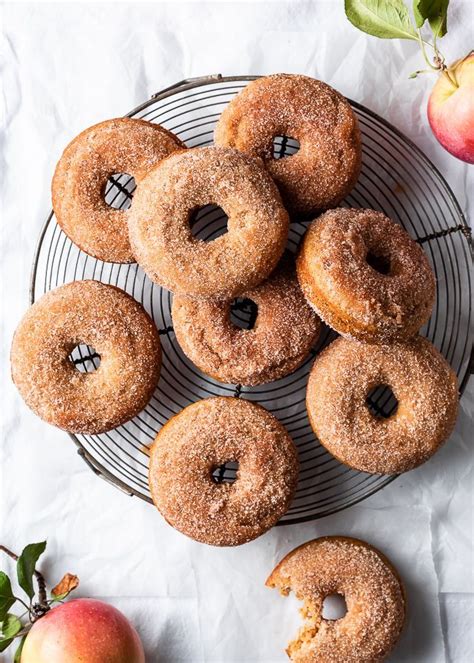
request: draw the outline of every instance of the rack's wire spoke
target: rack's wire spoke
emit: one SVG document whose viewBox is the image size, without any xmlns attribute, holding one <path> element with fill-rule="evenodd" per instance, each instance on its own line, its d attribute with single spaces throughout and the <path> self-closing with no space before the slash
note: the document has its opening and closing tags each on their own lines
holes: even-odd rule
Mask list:
<svg viewBox="0 0 474 663">
<path fill-rule="evenodd" d="M 163 350 L 162 376 L 154 396 L 145 410 L 131 422 L 104 435 L 72 436 L 83 458 L 96 472 L 125 491 L 150 501 L 147 480 L 149 447 L 161 426 L 182 408 L 198 399 L 216 395 L 226 395 L 258 402 L 275 414 L 292 435 L 299 452 L 301 466 L 300 479 L 293 505 L 281 523 L 299 522 L 331 514 L 359 502 L 389 483 L 394 477 L 370 476 L 341 465 L 319 444 L 310 427 L 305 408 L 306 381 L 315 356 L 335 338 L 335 333 L 325 327 L 317 344 L 301 367 L 291 375 L 274 383 L 253 388 L 221 384 L 202 374 L 183 354 L 175 338 L 171 315 L 172 294 L 148 280 L 137 264 L 117 265 L 102 263 L 82 253 L 67 239 L 50 215 L 41 236 L 33 271 L 32 300 L 59 284 L 78 279 L 95 278 L 122 288 L 144 304 L 159 329 Z M 363 134 L 363 163 L 359 183 L 343 205 L 380 209 L 403 225 L 426 252 L 435 272 L 438 284 L 436 304 L 430 322 L 422 332 L 447 356 L 460 380 L 461 388 L 465 385 L 472 342 L 471 329 L 470 231 L 446 182 L 421 152 L 397 130 L 367 109 L 353 102 Z M 211 143 L 213 128 L 223 108 L 251 79 L 224 79 L 210 83 L 199 82 L 185 90 L 179 88 L 167 97 L 157 96 L 128 115 L 157 122 L 176 133 L 190 148 Z M 131 204 L 135 185 L 130 176 L 114 174 L 106 188 L 107 202 L 124 210 Z M 227 219 L 210 208 L 199 215 L 199 238 L 214 239 L 222 231 Z M 371 396 L 370 405 L 379 415 L 389 416 L 396 406 L 386 390 Z M 293 219 L 287 248 L 295 253 L 308 225 L 308 219 Z M 298 145 L 283 135 L 274 142 L 276 159 L 295 153 Z M 243 301 L 233 305 L 233 316 L 242 323 L 254 325 L 248 305 Z M 98 355 L 80 349 L 74 363 L 97 367 Z M 224 466 L 219 469 L 218 480 L 227 480 Z"/>
<path fill-rule="evenodd" d="M 461 224 L 460 225 L 437 231 L 438 232 L 431 233 L 423 237 L 419 237 L 415 240 L 420 244 L 437 239 L 444 238 L 449 235 L 455 233 L 460 232 L 464 234 L 469 241 L 471 240 L 471 229 Z"/>
</svg>

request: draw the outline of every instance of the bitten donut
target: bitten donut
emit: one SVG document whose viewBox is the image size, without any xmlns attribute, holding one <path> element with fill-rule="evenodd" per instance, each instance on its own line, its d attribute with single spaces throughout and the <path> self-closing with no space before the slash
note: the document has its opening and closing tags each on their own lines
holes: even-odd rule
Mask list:
<svg viewBox="0 0 474 663">
<path fill-rule="evenodd" d="M 272 572 L 266 583 L 267 587 L 276 588 L 286 597 L 292 590 L 298 599 L 303 601 L 302 615 L 305 622 L 296 639 L 289 643 L 287 651 L 289 658 L 296 663 L 378 663 L 384 660 L 397 643 L 405 622 L 406 606 L 405 592 L 397 571 L 385 556 L 369 544 L 353 538 L 338 536 L 329 536 L 310 541 L 296 548 L 285 557 Z M 343 595 L 348 610 L 344 617 L 334 620 L 325 619 L 322 615 L 324 598 L 333 594 Z"/>
<path fill-rule="evenodd" d="M 142 120 L 127 118 L 120 118 L 106 121 L 90 127 L 77 136 L 66 148 L 57 165 L 52 182 L 52 200 L 57 222 L 72 241 L 82 250 L 100 260 L 119 263 L 135 262 L 128 238 L 127 218 L 130 212 L 112 208 L 105 202 L 104 193 L 109 177 L 114 174 L 127 173 L 139 183 L 147 171 L 171 153 L 185 147 L 179 139 L 161 126 Z"/>
<path fill-rule="evenodd" d="M 109 430 L 131 419 L 143 409 L 151 397 L 159 379 L 161 360 L 161 349 L 158 331 L 145 311 L 134 299 L 118 288 L 95 281 L 78 281 L 60 287 L 42 296 L 25 314 L 14 335 L 11 352 L 12 378 L 26 403 L 41 419 L 72 433 L 98 434 Z M 72 350 L 82 343 L 94 348 L 100 358 L 100 366 L 93 372 L 81 373 L 68 358 Z"/>
<path fill-rule="evenodd" d="M 435 296 L 435 278 L 423 250 L 406 232 L 403 228 L 379 212 L 368 209 L 339 209 L 327 212 L 313 222 L 305 235 L 297 261 L 297 272 L 299 281 L 306 298 L 323 320 L 342 335 L 370 343 L 385 343 L 404 340 L 416 334 L 430 316 Z"/>
<path fill-rule="evenodd" d="M 277 184 L 285 205 L 291 212 L 306 214 L 336 206 L 354 187 L 360 171 L 361 151 L 360 133 L 357 120 L 348 101 L 335 90 L 321 81 L 300 75 L 277 74 L 253 80 L 227 105 L 218 122 L 215 131 L 215 144 L 233 147 L 263 159 L 270 174 Z M 279 159 L 274 159 L 273 142 L 276 136 L 286 136 L 297 140 L 301 146 L 296 154 Z"/>
<path fill-rule="evenodd" d="M 289 221 L 276 187 L 260 161 L 234 150 L 205 146 L 170 156 L 148 174 L 136 194 L 129 219 L 130 237 L 133 251 L 139 263 L 151 279 L 173 292 L 199 297 L 227 298 L 237 296 L 264 280 L 276 266 L 286 244 Z M 219 205 L 228 216 L 228 232 L 209 242 L 194 238 L 191 228 L 193 212 L 209 204 Z"/>
<path fill-rule="evenodd" d="M 168 421 L 160 431 L 151 449 L 149 479 L 152 498 L 158 509 L 169 524 L 184 534 L 200 542 L 217 546 L 232 546 L 242 544 L 258 537 L 274 525 L 288 509 L 295 490 L 298 476 L 298 463 L 296 450 L 290 436 L 276 418 L 262 407 L 251 402 L 229 397 L 215 397 L 197 402 L 187 407 Z M 239 464 L 234 483 L 215 483 L 212 472 L 231 460 Z"/>
<path fill-rule="evenodd" d="M 310 423 L 321 444 L 340 461 L 358 470 L 380 474 L 402 473 L 421 464 L 432 456 L 451 433 L 456 421 L 458 404 L 458 389 L 456 376 L 447 362 L 428 340 L 416 336 L 405 344 L 383 345 L 369 345 L 340 338 L 335 341 L 316 358 L 308 381 L 306 402 Z M 366 399 L 374 388 L 382 385 L 390 387 L 398 403 L 396 411 L 388 418 L 378 417 L 370 412 Z"/>
<path fill-rule="evenodd" d="M 306 302 L 297 281 L 293 260 L 285 256 L 273 274 L 262 284 L 243 294 L 243 298 L 253 301 L 258 307 L 256 320 L 253 329 L 241 329 L 232 323 L 230 313 L 232 301 L 201 300 L 174 295 L 172 311 L 174 330 L 178 341 L 185 354 L 205 373 L 223 382 L 256 385 L 276 380 L 295 370 L 304 360 L 319 335 L 321 325 L 319 319 Z"/>
</svg>

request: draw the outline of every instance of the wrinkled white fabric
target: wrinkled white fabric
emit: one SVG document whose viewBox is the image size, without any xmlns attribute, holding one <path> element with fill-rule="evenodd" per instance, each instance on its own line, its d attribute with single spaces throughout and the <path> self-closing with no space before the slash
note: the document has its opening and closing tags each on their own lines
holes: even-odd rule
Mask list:
<svg viewBox="0 0 474 663">
<path fill-rule="evenodd" d="M 194 543 L 167 526 L 151 505 L 126 496 L 93 475 L 79 458 L 68 436 L 38 420 L 26 407 L 10 382 L 8 356 L 12 333 L 27 305 L 30 269 L 39 230 L 50 207 L 49 185 L 55 163 L 69 138 L 96 121 L 122 115 L 160 89 L 186 77 L 213 73 L 232 74 L 299 72 L 319 77 L 385 117 L 418 144 L 446 177 L 467 216 L 472 208 L 473 169 L 447 154 L 434 139 L 427 124 L 425 108 L 433 77 L 408 80 L 409 73 L 423 66 L 416 43 L 378 40 L 356 30 L 344 17 L 342 0 L 267 2 L 4 4 L 1 57 L 2 110 L 1 253 L 2 312 L 1 325 L 2 416 L 0 541 L 18 551 L 28 542 L 48 538 L 48 549 L 42 566 L 50 582 L 55 584 L 66 570 L 82 578 L 78 595 L 101 597 L 117 605 L 135 622 L 145 644 L 149 663 L 179 661 L 285 661 L 284 646 L 298 628 L 297 601 L 264 588 L 264 581 L 276 562 L 295 546 L 320 534 L 339 533 L 362 537 L 380 547 L 395 562 L 407 584 L 409 603 L 408 628 L 390 661 L 466 663 L 474 658 L 474 644 L 470 633 L 474 606 L 472 531 L 473 522 L 472 383 L 463 397 L 458 425 L 449 443 L 426 465 L 402 477 L 361 505 L 317 522 L 277 528 L 255 542 L 236 549 L 214 549 Z M 449 34 L 441 43 L 449 61 L 464 55 L 472 45 L 473 3 L 457 0 L 450 11 Z M 0 568 L 12 568 L 2 558 Z M 0 661 L 12 661 L 7 651 Z"/>
</svg>

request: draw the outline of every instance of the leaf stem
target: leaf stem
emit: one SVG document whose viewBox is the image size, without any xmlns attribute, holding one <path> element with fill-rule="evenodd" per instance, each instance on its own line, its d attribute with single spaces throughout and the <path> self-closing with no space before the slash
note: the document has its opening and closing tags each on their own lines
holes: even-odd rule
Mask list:
<svg viewBox="0 0 474 663">
<path fill-rule="evenodd" d="M 23 604 L 27 609 L 27 611 L 18 616 L 18 619 L 23 620 L 27 615 L 28 617 L 30 610 L 29 612 L 28 606 L 21 601 L 21 599 L 18 599 L 16 596 L 17 600 L 18 600 L 23 603 Z"/>
<path fill-rule="evenodd" d="M 425 45 L 426 44 L 434 48 L 432 44 L 428 44 L 430 43 L 424 41 L 421 35 L 420 29 L 417 29 L 418 41 L 420 45 L 422 52 L 424 58 L 426 63 L 431 70 L 435 71 L 439 69 L 440 68 L 434 65 L 433 65 L 428 56 L 426 52 Z"/>
<path fill-rule="evenodd" d="M 47 598 L 46 583 L 43 575 L 39 571 L 35 569 L 34 572 L 38 587 L 38 601 L 41 608 L 45 610 L 49 609 Z M 18 561 L 19 557 L 18 555 L 10 550 L 4 545 L 0 544 L 0 550 L 6 554 L 10 557 L 15 561 Z M 26 604 L 24 604 L 27 608 Z"/>
<path fill-rule="evenodd" d="M 434 72 L 430 69 L 426 69 L 422 70 L 417 70 L 410 75 L 409 78 L 416 78 L 418 75 L 423 74 L 431 74 Z"/>
<path fill-rule="evenodd" d="M 28 612 L 29 614 L 31 610 L 31 607 L 27 605 L 25 601 L 23 601 L 20 597 L 14 596 L 15 600 L 21 603 L 25 608 Z M 23 614 L 22 616 L 24 616 Z"/>
</svg>

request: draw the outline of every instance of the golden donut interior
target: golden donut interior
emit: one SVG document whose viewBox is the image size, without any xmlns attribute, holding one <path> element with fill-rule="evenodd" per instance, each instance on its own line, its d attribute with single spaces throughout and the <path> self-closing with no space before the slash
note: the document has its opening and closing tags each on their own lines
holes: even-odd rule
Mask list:
<svg viewBox="0 0 474 663">
<path fill-rule="evenodd" d="M 288 578 L 286 583 L 278 582 L 267 580 L 267 586 L 278 589 L 281 595 L 288 596 L 293 590 L 295 596 L 298 601 L 302 602 L 299 612 L 304 622 L 293 639 L 289 641 L 286 651 L 290 658 L 301 650 L 303 646 L 308 644 L 315 638 L 322 623 L 325 622 L 329 625 L 333 625 L 341 619 L 344 619 L 345 615 L 339 619 L 329 619 L 323 617 L 323 605 L 326 598 L 335 594 L 342 597 L 345 604 L 345 597 L 343 592 L 340 588 L 336 588 L 329 589 L 325 592 L 313 597 L 304 596 L 299 592 L 293 589 L 291 585 L 291 578 Z M 348 610 L 346 605 L 346 615 Z"/>
</svg>

